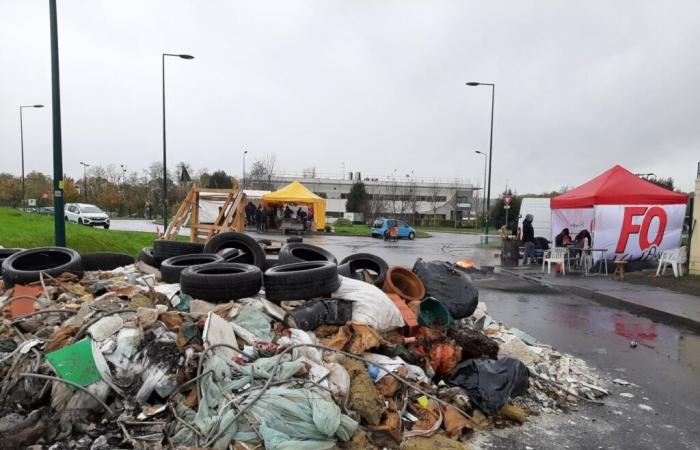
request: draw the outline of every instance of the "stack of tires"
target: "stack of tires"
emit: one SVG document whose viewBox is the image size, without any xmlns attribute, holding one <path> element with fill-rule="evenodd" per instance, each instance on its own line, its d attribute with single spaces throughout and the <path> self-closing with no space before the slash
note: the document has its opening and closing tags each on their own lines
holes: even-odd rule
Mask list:
<svg viewBox="0 0 700 450">
<path fill-rule="evenodd" d="M 181 292 L 199 299 L 215 302 L 223 302 L 256 295 L 264 285 L 266 299 L 276 302 L 328 296 L 340 287 L 337 258 L 322 248 L 298 242 L 288 244 L 282 248 L 277 259 L 267 259 L 260 243 L 249 236 L 239 232 L 226 232 L 215 235 L 206 245 L 156 239 L 152 248 L 143 249 L 138 259 L 160 269 L 163 280 L 169 283 L 180 283 Z"/>
</svg>

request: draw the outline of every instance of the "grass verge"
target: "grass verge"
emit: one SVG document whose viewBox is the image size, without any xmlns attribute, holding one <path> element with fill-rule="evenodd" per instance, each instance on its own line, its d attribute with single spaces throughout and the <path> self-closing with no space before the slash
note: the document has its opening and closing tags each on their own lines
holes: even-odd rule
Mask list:
<svg viewBox="0 0 700 450">
<path fill-rule="evenodd" d="M 136 257 L 142 248 L 152 246 L 152 241 L 156 238 L 155 233 L 145 232 L 134 232 L 107 230 L 70 223 L 66 223 L 66 243 L 68 247 L 82 253 L 93 252 L 116 252 L 129 254 Z M 23 212 L 13 209 L 0 207 L 0 246 L 11 248 L 29 248 L 49 246 L 54 246 L 54 226 L 53 217 Z"/>
<path fill-rule="evenodd" d="M 439 232 L 461 234 L 483 234 L 483 228 L 466 228 L 442 227 L 438 226 L 434 227 L 429 226 L 427 227 L 421 227 L 417 228 L 417 231 L 430 232 Z"/>
<path fill-rule="evenodd" d="M 334 226 L 334 233 L 337 235 L 358 236 L 367 237 L 371 237 L 371 227 L 368 225 L 355 224 L 351 225 L 344 225 Z M 416 230 L 416 237 L 420 238 L 424 238 L 431 237 L 430 233 L 420 230 Z"/>
</svg>

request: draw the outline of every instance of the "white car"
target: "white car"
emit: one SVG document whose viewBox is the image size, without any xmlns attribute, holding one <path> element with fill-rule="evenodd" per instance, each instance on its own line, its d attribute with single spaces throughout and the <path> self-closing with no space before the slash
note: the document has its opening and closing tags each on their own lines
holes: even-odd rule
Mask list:
<svg viewBox="0 0 700 450">
<path fill-rule="evenodd" d="M 101 226 L 108 230 L 110 223 L 108 215 L 95 205 L 78 203 L 68 203 L 65 208 L 65 221 L 74 222 L 80 224 L 92 226 Z"/>
</svg>

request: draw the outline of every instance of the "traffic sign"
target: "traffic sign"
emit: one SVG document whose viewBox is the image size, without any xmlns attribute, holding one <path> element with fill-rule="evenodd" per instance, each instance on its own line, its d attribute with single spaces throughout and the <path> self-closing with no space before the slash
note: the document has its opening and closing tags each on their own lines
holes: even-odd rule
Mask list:
<svg viewBox="0 0 700 450">
<path fill-rule="evenodd" d="M 507 204 L 505 206 L 504 204 L 504 209 L 508 210 L 509 208 L 510 210 L 511 206 Z"/>
<path fill-rule="evenodd" d="M 511 202 L 512 198 L 511 196 L 504 196 L 503 199 L 504 205 L 509 206 Z"/>
</svg>

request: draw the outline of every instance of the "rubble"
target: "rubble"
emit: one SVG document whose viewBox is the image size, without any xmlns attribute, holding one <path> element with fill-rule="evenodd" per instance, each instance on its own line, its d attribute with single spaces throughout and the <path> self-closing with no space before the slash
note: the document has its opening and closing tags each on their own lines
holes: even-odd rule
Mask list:
<svg viewBox="0 0 700 450">
<path fill-rule="evenodd" d="M 415 297 L 424 291 L 420 279 L 404 268 L 377 269 L 377 278 L 387 272 L 389 295 L 373 285 L 369 271 L 361 280 L 341 277 L 337 291 L 322 299 L 270 302 L 262 291 L 255 295 L 216 303 L 182 293 L 178 283 L 162 283 L 158 269 L 142 262 L 112 270 L 55 274 L 7 289 L 0 283 L 0 307 L 4 313 L 0 329 L 0 434 L 4 448 L 68 449 L 147 448 L 297 448 L 314 449 L 339 448 L 466 449 L 471 435 L 491 429 L 495 423 L 517 426 L 537 415 L 565 411 L 582 402 L 597 402 L 608 394 L 609 384 L 582 362 L 490 317 L 483 302 L 474 307 L 475 294 L 470 294 L 470 315 L 458 320 L 449 312 L 441 318 L 443 302 L 457 311 L 450 299 L 419 301 Z M 471 389 L 455 381 L 455 374 L 467 366 L 489 367 L 509 361 L 518 368 L 500 375 L 516 387 L 487 408 L 482 400 L 492 394 L 482 372 Z M 464 272 L 455 277 L 462 285 L 472 282 Z"/>
</svg>

